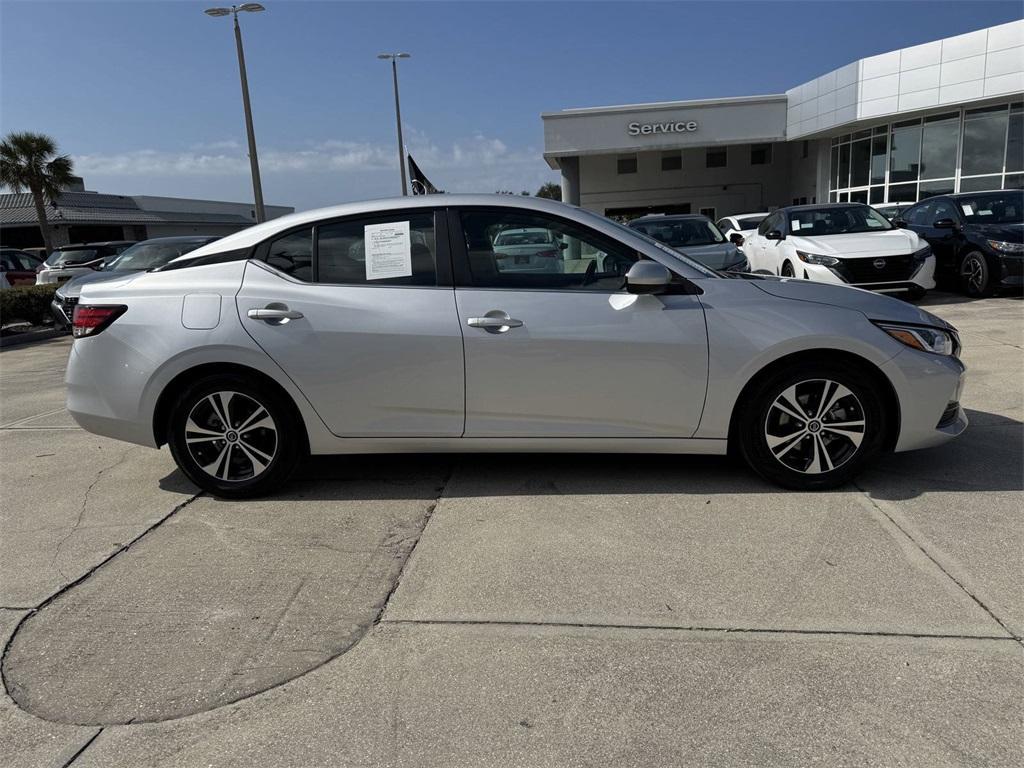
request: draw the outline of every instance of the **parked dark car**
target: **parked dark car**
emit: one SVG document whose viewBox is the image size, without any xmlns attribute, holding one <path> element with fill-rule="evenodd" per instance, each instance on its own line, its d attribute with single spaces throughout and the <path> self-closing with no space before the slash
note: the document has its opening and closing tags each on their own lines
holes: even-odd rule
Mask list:
<svg viewBox="0 0 1024 768">
<path fill-rule="evenodd" d="M 36 280 L 36 272 L 43 262 L 26 252 L 12 248 L 0 248 L 0 269 L 3 273 L 9 286 L 34 285 Z"/>
<path fill-rule="evenodd" d="M 936 277 L 956 282 L 961 290 L 971 297 L 989 296 L 999 287 L 1020 288 L 1024 283 L 1024 190 L 999 191 L 955 194 L 929 198 L 908 209 L 893 223 L 912 230 L 928 241 L 936 258 Z"/>
<path fill-rule="evenodd" d="M 750 272 L 750 267 L 746 258 L 734 242 L 729 241 L 708 217 L 698 214 L 669 214 L 645 216 L 628 222 L 629 227 L 657 240 L 710 268 L 721 271 Z"/>
<path fill-rule="evenodd" d="M 77 303 L 84 284 L 112 280 L 123 276 L 127 273 L 151 270 L 164 266 L 174 259 L 220 238 L 217 237 L 196 235 L 148 239 L 133 245 L 106 262 L 102 268 L 82 274 L 70 280 L 59 288 L 51 305 L 52 312 L 58 324 L 63 327 L 70 327 L 74 307 Z"/>
</svg>

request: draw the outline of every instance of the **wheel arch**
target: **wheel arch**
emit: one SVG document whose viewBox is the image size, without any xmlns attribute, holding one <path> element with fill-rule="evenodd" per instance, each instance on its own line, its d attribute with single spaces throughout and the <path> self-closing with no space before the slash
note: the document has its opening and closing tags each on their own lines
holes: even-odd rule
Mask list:
<svg viewBox="0 0 1024 768">
<path fill-rule="evenodd" d="M 842 350 L 824 348 L 802 350 L 779 357 L 762 367 L 748 379 L 735 401 L 730 418 L 728 435 L 730 448 L 737 445 L 736 436 L 742 414 L 750 401 L 750 394 L 761 381 L 779 371 L 797 364 L 831 362 L 855 366 L 867 374 L 874 380 L 882 394 L 882 404 L 885 412 L 887 428 L 883 440 L 882 450 L 890 451 L 895 447 L 900 433 L 901 415 L 898 396 L 892 383 L 879 366 L 858 354 Z"/>
<path fill-rule="evenodd" d="M 243 364 L 227 362 L 211 362 L 196 365 L 188 368 L 175 375 L 160 392 L 153 413 L 152 429 L 157 446 L 163 446 L 167 441 L 167 428 L 171 409 L 176 398 L 185 388 L 199 379 L 214 375 L 232 374 L 244 376 L 268 387 L 280 397 L 290 411 L 300 429 L 299 433 L 303 451 L 308 454 L 310 449 L 309 438 L 306 423 L 300 410 L 290 393 L 269 375 L 252 367 Z"/>
</svg>

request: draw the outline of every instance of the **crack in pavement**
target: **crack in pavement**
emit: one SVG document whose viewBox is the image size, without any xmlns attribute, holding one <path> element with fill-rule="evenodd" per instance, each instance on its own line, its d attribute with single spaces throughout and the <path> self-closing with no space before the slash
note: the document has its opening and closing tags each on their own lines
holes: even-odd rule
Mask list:
<svg viewBox="0 0 1024 768">
<path fill-rule="evenodd" d="M 69 768 L 85 751 L 103 732 L 105 728 L 101 727 L 60 767 L 62 768 Z"/>
<path fill-rule="evenodd" d="M 977 595 L 969 589 L 962 581 L 955 577 L 949 569 L 919 541 L 912 534 L 908 529 L 909 525 L 905 522 L 901 523 L 864 489 L 857 482 L 851 483 L 876 510 L 882 515 L 897 529 L 930 561 L 950 580 L 994 621 L 1007 633 L 1008 637 L 1024 647 L 1024 639 L 1009 628 L 999 616 Z"/>
<path fill-rule="evenodd" d="M 575 622 L 515 620 L 429 619 L 387 619 L 384 623 L 391 625 L 464 626 L 552 627 L 559 628 L 600 629 L 647 631 L 698 632 L 732 634 L 748 634 L 830 636 L 869 637 L 983 641 L 1016 642 L 1018 638 L 1001 635 L 976 635 L 903 632 L 879 630 L 844 630 L 730 626 L 631 624 L 592 622 Z"/>
<path fill-rule="evenodd" d="M 70 530 L 61 538 L 56 547 L 50 563 L 50 569 L 54 567 L 64 544 L 77 532 L 83 520 L 88 504 L 89 495 L 105 473 L 116 468 L 125 462 L 128 456 L 133 451 L 134 445 L 125 450 L 117 460 L 112 464 L 99 470 L 93 480 L 83 494 L 82 503 L 75 521 Z M 65 575 L 61 566 L 57 566 L 58 575 L 64 580 Z"/>
</svg>

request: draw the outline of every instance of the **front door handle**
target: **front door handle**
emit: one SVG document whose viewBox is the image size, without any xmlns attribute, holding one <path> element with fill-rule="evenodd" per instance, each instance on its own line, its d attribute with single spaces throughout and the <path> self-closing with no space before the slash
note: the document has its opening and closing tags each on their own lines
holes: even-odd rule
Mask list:
<svg viewBox="0 0 1024 768">
<path fill-rule="evenodd" d="M 505 312 L 500 310 L 493 310 L 488 312 L 482 317 L 471 317 L 467 319 L 468 327 L 481 328 L 490 333 L 505 333 L 511 329 L 523 326 L 523 321 L 512 318 Z"/>
<path fill-rule="evenodd" d="M 286 305 L 277 302 L 269 304 L 263 308 L 255 308 L 247 310 L 247 317 L 251 319 L 264 321 L 274 324 L 283 324 L 291 320 L 303 318 L 303 314 L 298 311 L 289 309 Z"/>
</svg>

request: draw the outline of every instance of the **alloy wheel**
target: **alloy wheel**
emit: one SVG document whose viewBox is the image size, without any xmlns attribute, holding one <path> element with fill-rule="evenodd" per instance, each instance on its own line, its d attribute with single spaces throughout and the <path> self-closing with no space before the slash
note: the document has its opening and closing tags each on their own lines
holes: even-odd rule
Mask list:
<svg viewBox="0 0 1024 768">
<path fill-rule="evenodd" d="M 969 255 L 962 263 L 960 271 L 961 277 L 964 281 L 970 293 L 979 293 L 983 292 L 985 285 L 985 267 L 978 256 L 974 255 Z"/>
<path fill-rule="evenodd" d="M 849 462 L 861 447 L 867 427 L 867 419 L 861 402 L 851 390 L 838 382 L 827 379 L 808 379 L 792 385 L 779 394 L 769 407 L 764 427 L 764 435 L 769 450 L 776 460 L 791 470 L 805 474 L 820 474 L 834 470 Z"/>
<path fill-rule="evenodd" d="M 263 473 L 273 461 L 278 449 L 278 431 L 275 422 L 267 408 L 249 395 L 231 391 L 217 391 L 203 397 L 192 407 L 185 424 L 185 442 L 192 459 L 206 474 L 223 482 L 240 482 L 253 479 Z"/>
</svg>

